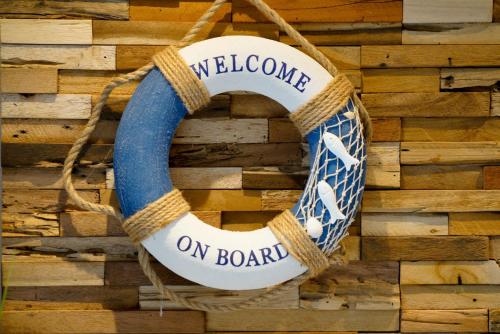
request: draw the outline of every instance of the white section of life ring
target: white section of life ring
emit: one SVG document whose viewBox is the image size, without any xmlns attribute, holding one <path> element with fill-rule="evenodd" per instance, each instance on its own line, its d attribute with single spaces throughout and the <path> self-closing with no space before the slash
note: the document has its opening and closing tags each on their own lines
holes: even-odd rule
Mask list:
<svg viewBox="0 0 500 334">
<path fill-rule="evenodd" d="M 295 277 L 308 270 L 290 255 L 285 258 L 279 259 L 283 252 L 280 246 L 276 246 L 279 242 L 268 227 L 249 232 L 236 232 L 221 230 L 204 223 L 189 212 L 142 242 L 144 246 L 159 262 L 181 276 L 202 285 L 219 289 L 242 290 L 263 288 L 275 285 Z M 314 60 L 303 53 L 287 45 L 278 42 L 257 37 L 243 36 L 226 36 L 207 40 L 193 44 L 180 50 L 181 55 L 189 65 L 207 61 L 209 73 L 217 73 L 215 58 L 224 62 L 227 69 L 241 69 L 250 55 L 258 55 L 261 62 L 270 57 L 275 59 L 276 66 L 281 66 L 281 62 L 288 64 L 287 71 L 295 66 L 294 79 L 280 80 L 277 72 L 270 75 L 258 72 L 242 71 L 223 73 L 201 77 L 211 96 L 230 91 L 247 91 L 264 95 L 274 99 L 292 112 L 296 110 L 318 93 L 328 84 L 332 77 L 325 69 Z M 301 73 L 305 73 L 310 79 L 306 84 L 294 86 L 301 77 Z M 256 57 L 252 57 L 251 70 L 255 69 L 258 63 Z M 273 61 L 268 61 L 267 73 L 271 72 Z M 298 91 L 303 88 L 303 92 Z"/>
</svg>

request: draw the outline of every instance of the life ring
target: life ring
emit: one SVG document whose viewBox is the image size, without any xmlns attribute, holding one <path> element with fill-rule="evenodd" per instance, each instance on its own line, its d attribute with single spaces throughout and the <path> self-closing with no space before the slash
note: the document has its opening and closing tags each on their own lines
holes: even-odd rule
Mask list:
<svg viewBox="0 0 500 334">
<path fill-rule="evenodd" d="M 236 232 L 221 230 L 204 223 L 188 212 L 143 241 L 143 246 L 161 263 L 177 274 L 194 282 L 214 288 L 240 290 L 263 288 L 278 284 L 293 278 L 308 270 L 293 257 L 289 255 L 268 227 L 249 232 Z M 183 48 L 178 51 L 207 87 L 210 96 L 231 91 L 248 91 L 270 97 L 281 104 L 292 113 L 321 91 L 332 79 L 331 74 L 314 60 L 296 49 L 275 41 L 249 36 L 228 36 L 206 40 Z M 292 210 L 299 222 L 305 226 L 312 239 L 325 254 L 331 254 L 355 217 L 364 189 L 366 165 L 366 147 L 359 118 L 354 103 L 350 100 L 341 111 L 306 136 L 309 144 L 311 173 L 304 192 Z M 168 153 L 176 129 L 186 114 L 186 108 L 170 84 L 155 67 L 138 86 L 123 114 L 116 137 L 114 157 L 115 186 L 123 215 L 126 219 L 173 189 L 168 166 Z"/>
</svg>

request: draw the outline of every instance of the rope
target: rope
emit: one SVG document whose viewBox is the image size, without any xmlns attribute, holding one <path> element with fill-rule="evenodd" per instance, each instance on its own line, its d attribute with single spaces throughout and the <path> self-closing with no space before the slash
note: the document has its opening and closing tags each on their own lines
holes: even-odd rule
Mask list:
<svg viewBox="0 0 500 334">
<path fill-rule="evenodd" d="M 93 109 L 89 120 L 80 136 L 72 146 L 64 163 L 63 178 L 65 188 L 70 198 L 82 209 L 104 213 L 115 217 L 123 221 L 121 213 L 111 206 L 89 202 L 79 195 L 72 184 L 72 172 L 76 160 L 95 128 L 108 97 L 115 88 L 127 83 L 144 78 L 155 65 L 151 62 L 130 73 L 113 78 L 105 87 Z M 312 276 L 309 271 L 283 284 L 269 288 L 262 294 L 251 298 L 245 301 L 230 302 L 223 305 L 211 304 L 193 301 L 181 296 L 165 287 L 157 274 L 151 266 L 149 254 L 140 243 L 138 249 L 138 259 L 145 274 L 162 295 L 189 308 L 205 311 L 226 311 L 250 308 L 274 297 L 291 288 L 296 287 Z M 335 77 L 338 71 L 328 58 L 317 49 L 279 16 L 279 14 L 266 5 L 262 0 L 246 0 L 253 5 L 267 18 L 275 23 L 293 39 L 303 47 L 304 51 L 317 61 Z M 227 0 L 215 0 L 212 5 L 178 43 L 179 48 L 191 43 L 208 21 Z M 353 100 L 359 109 L 360 117 L 364 125 L 365 135 L 368 141 L 371 137 L 371 125 L 369 115 L 356 94 L 353 94 Z M 344 262 L 337 257 L 330 259 L 330 264 Z"/>
</svg>

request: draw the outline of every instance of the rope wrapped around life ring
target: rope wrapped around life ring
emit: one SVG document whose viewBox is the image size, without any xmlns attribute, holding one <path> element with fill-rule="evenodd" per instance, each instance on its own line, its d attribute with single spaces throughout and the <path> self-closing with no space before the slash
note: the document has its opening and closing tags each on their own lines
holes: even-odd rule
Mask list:
<svg viewBox="0 0 500 334">
<path fill-rule="evenodd" d="M 155 222 L 149 222 L 155 227 L 145 232 L 130 232 L 140 230 L 130 219 L 123 224 L 129 227 L 127 232 L 134 238 L 138 248 L 138 259 L 146 275 L 160 292 L 162 296 L 189 308 L 205 311 L 227 311 L 244 309 L 255 306 L 301 284 L 308 279 L 318 275 L 332 263 L 343 263 L 344 259 L 340 257 L 327 258 L 310 239 L 294 216 L 286 211 L 270 223 L 270 227 L 291 253 L 311 270 L 281 285 L 271 287 L 264 293 L 244 301 L 232 302 L 224 304 L 212 304 L 194 301 L 179 295 L 164 286 L 161 280 L 150 264 L 150 255 L 138 241 L 143 239 L 158 228 Z M 207 94 L 203 84 L 193 80 L 193 73 L 187 68 L 191 76 L 183 75 L 179 76 L 171 69 L 165 70 L 170 57 L 178 57 L 177 49 L 169 46 L 168 51 L 154 57 L 154 63 L 150 63 L 133 72 L 115 78 L 106 86 L 94 108 L 88 123 L 72 147 L 65 161 L 63 172 L 64 185 L 69 195 L 77 205 L 86 210 L 101 212 L 114 216 L 123 221 L 122 214 L 110 206 L 89 202 L 80 197 L 72 184 L 71 175 L 76 159 L 95 128 L 105 103 L 113 89 L 130 81 L 142 79 L 156 64 L 164 74 L 169 73 L 167 79 L 176 87 L 180 81 L 180 88 L 176 89 L 191 113 L 208 103 Z M 314 106 L 317 101 L 342 97 L 342 101 L 333 100 L 335 107 L 345 103 L 345 99 L 352 98 L 359 111 L 367 141 L 371 138 L 371 124 L 369 116 L 351 85 L 346 84 L 343 76 L 339 75 L 334 65 L 318 50 L 261 0 L 246 0 L 252 4 L 270 20 L 275 23 L 293 39 L 303 46 L 304 51 L 313 57 L 335 77 L 331 84 L 311 102 L 304 106 L 303 110 L 308 110 Z M 179 46 L 188 45 L 216 12 L 227 0 L 216 0 L 180 42 Z M 303 134 L 307 133 L 314 124 L 305 111 L 298 116 L 293 119 Z M 184 212 L 186 207 L 169 214 L 168 220 L 160 214 L 162 226 Z M 171 194 L 165 194 L 165 200 L 169 203 L 159 203 L 165 207 L 172 207 Z M 323 112 L 332 116 L 342 108 L 332 107 Z M 136 221 L 136 222 L 151 214 L 147 206 Z M 177 192 L 174 196 L 178 202 L 182 202 Z M 314 248 L 307 246 L 306 238 Z M 342 94 L 334 93 L 336 87 Z M 179 72 L 186 74 L 185 69 Z"/>
</svg>

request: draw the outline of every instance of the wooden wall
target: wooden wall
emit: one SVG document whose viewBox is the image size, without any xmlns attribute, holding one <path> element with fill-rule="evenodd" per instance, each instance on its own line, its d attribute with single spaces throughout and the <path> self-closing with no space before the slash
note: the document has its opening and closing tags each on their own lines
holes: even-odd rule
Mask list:
<svg viewBox="0 0 500 334">
<path fill-rule="evenodd" d="M 374 142 L 369 150 L 368 186 L 361 213 L 346 242 L 350 264 L 330 268 L 327 273 L 276 301 L 251 310 L 221 314 L 182 310 L 168 300 L 163 318 L 158 315 L 159 297 L 139 268 L 134 249 L 115 219 L 77 209 L 63 192 L 59 173 L 67 151 L 88 119 L 92 104 L 110 77 L 139 67 L 164 45 L 175 43 L 209 5 L 208 0 L 4 1 L 0 1 L 2 47 L 1 52 L 3 203 L 3 285 L 8 287 L 3 324 L 6 333 L 80 333 L 289 332 L 482 332 L 500 332 L 500 94 L 500 0 L 266 0 L 324 52 L 353 81 L 373 119 L 375 129 Z M 305 147 L 280 106 L 258 95 L 221 95 L 210 108 L 184 121 L 173 146 L 171 163 L 175 183 L 183 190 L 198 215 L 211 224 L 229 230 L 257 229 L 279 211 L 291 206 L 300 194 L 307 173 Z M 74 176 L 83 196 L 96 202 L 115 204 L 112 168 L 113 137 L 122 111 L 136 85 L 117 88 Z M 235 0 L 222 8 L 201 37 L 237 34 L 258 35 L 293 45 L 292 41 L 242 0 Z M 162 269 L 163 279 L 178 290 L 205 300 L 241 299 L 249 294 L 222 295 L 196 286 Z"/>
</svg>

